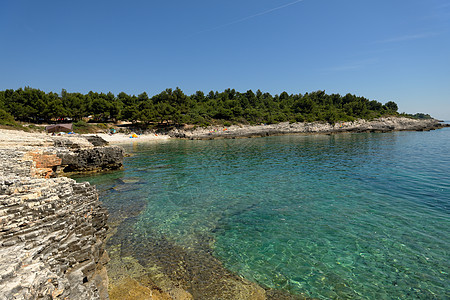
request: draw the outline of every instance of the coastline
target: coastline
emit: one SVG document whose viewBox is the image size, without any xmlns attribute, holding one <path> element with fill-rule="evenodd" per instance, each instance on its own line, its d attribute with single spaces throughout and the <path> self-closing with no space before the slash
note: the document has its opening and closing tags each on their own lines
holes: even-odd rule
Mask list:
<svg viewBox="0 0 450 300">
<path fill-rule="evenodd" d="M 89 142 L 91 135 L 63 137 L 53 137 L 47 134 L 0 130 L 0 145 L 2 165 L 0 172 L 3 186 L 7 186 L 0 195 L 9 202 L 0 202 L 0 209 L 8 213 L 10 205 L 21 207 L 25 204 L 24 200 L 30 193 L 40 201 L 51 201 L 41 197 L 42 190 L 48 191 L 45 195 L 51 199 L 65 199 L 66 192 L 56 187 L 62 184 L 75 194 L 83 209 L 78 213 L 85 216 L 91 209 L 94 213 L 91 221 L 84 225 L 95 233 L 95 249 L 87 248 L 82 245 L 78 247 L 85 250 L 80 257 L 89 256 L 95 267 L 89 264 L 83 274 L 77 271 L 76 275 L 67 279 L 65 273 L 57 273 L 61 268 L 61 261 L 66 261 L 71 254 L 61 251 L 56 264 L 39 266 L 33 261 L 28 261 L 27 252 L 19 253 L 22 262 L 10 267 L 5 259 L 2 263 L 7 267 L 7 274 L 0 274 L 0 282 L 6 287 L 11 286 L 14 278 L 25 278 L 30 281 L 30 286 L 23 286 L 23 291 L 27 292 L 45 289 L 62 296 L 77 295 L 75 289 L 80 288 L 84 294 L 78 295 L 93 295 L 92 299 L 108 299 L 104 288 L 109 284 L 104 266 L 108 260 L 107 255 L 104 249 L 107 212 L 101 207 L 96 189 L 87 184 L 75 184 L 73 180 L 68 178 L 44 179 L 65 174 L 57 171 L 66 156 L 66 162 L 76 160 L 81 167 L 85 167 L 83 160 L 79 160 L 80 151 L 88 150 L 90 160 L 105 156 L 105 152 L 98 152 L 108 147 L 96 147 L 93 142 Z M 404 118 L 383 118 L 371 121 L 361 120 L 336 124 L 316 123 L 284 123 L 269 125 L 216 127 L 189 129 L 173 129 L 165 134 L 157 133 L 144 134 L 134 138 L 124 134 L 97 134 L 109 143 L 118 145 L 126 143 L 143 142 L 161 142 L 176 138 L 190 139 L 243 138 L 290 134 L 327 134 L 361 132 L 420 131 L 431 130 L 450 126 L 442 124 L 435 120 L 415 120 Z M 8 255 L 20 245 L 10 241 L 21 241 L 30 237 L 14 236 L 0 235 L 0 250 Z M 121 289 L 137 290 L 141 288 L 147 293 L 156 293 L 159 288 L 148 290 L 131 277 L 118 285 L 115 291 L 122 295 Z M 44 284 L 48 278 L 32 276 L 33 269 L 27 273 L 27 265 L 33 265 L 37 268 L 45 269 L 49 278 L 64 282 L 65 290 L 61 286 Z M 258 293 L 263 300 L 264 291 L 259 287 L 244 281 L 242 285 L 250 287 L 249 293 Z M 39 221 L 30 222 L 25 234 L 39 230 Z M 68 210 L 56 211 L 62 223 L 67 218 Z M 107 170 L 109 162 L 105 164 L 99 160 L 99 166 L 89 171 Z M 186 299 L 190 299 L 190 295 L 186 291 L 175 290 Z M 2 225 L 12 219 L 5 219 L 3 214 L 1 220 Z M 18 216 L 16 207 L 10 213 Z M 89 198 L 89 205 L 84 205 L 85 198 Z M 89 285 L 84 283 L 84 277 L 88 278 Z M 73 270 L 77 270 L 77 265 L 72 265 Z M 23 186 L 32 186 L 32 188 L 20 188 Z M 62 241 L 68 237 L 61 237 Z M 39 238 L 37 235 L 30 238 Z M 216 265 L 215 261 L 210 264 Z M 8 167 L 14 165 L 13 169 Z"/>
<path fill-rule="evenodd" d="M 339 122 L 332 124 L 320 122 L 304 123 L 289 123 L 287 122 L 275 124 L 247 125 L 232 125 L 227 127 L 223 126 L 196 127 L 187 126 L 176 128 L 166 131 L 150 131 L 133 138 L 128 134 L 119 133 L 111 135 L 103 133 L 95 134 L 112 144 L 119 144 L 138 142 L 150 142 L 165 141 L 172 138 L 177 138 L 195 140 L 201 140 L 229 138 L 241 138 L 262 137 L 275 135 L 310 134 L 328 134 L 351 133 L 374 132 L 411 131 L 428 131 L 450 126 L 450 124 L 443 123 L 434 119 L 421 120 L 402 117 L 387 117 L 371 120 L 358 120 L 351 122 Z"/>
<path fill-rule="evenodd" d="M 140 135 L 139 134 L 137 138 L 134 138 L 130 137 L 130 134 L 117 133 L 112 135 L 104 133 L 99 133 L 95 134 L 85 134 L 82 136 L 98 136 L 106 141 L 111 144 L 118 144 L 118 145 L 127 143 L 140 142 L 146 142 L 163 141 L 167 140 L 171 138 L 171 136 L 162 134 L 148 133 Z"/>
<path fill-rule="evenodd" d="M 121 147 L 102 145 L 101 140 L 77 136 L 63 137 L 37 133 L 4 130 L 0 131 L 0 299 L 33 299 L 37 298 L 66 299 L 109 299 L 107 270 L 105 266 L 109 259 L 105 247 L 105 241 L 108 228 L 107 221 L 108 213 L 99 200 L 98 193 L 95 187 L 86 182 L 80 183 L 63 176 L 72 173 L 97 172 L 122 168 L 123 151 Z"/>
<path fill-rule="evenodd" d="M 333 124 L 320 122 L 304 123 L 292 123 L 286 122 L 275 124 L 247 125 L 233 125 L 229 127 L 225 127 L 221 126 L 217 127 L 197 128 L 193 130 L 177 129 L 172 130 L 169 135 L 175 137 L 191 139 L 239 138 L 260 137 L 275 135 L 298 134 L 326 134 L 347 133 L 378 132 L 407 131 L 427 131 L 441 128 L 449 126 L 434 119 L 421 120 L 402 117 L 385 117 L 372 120 L 366 120 L 362 119 L 349 122 L 338 122 Z"/>
</svg>

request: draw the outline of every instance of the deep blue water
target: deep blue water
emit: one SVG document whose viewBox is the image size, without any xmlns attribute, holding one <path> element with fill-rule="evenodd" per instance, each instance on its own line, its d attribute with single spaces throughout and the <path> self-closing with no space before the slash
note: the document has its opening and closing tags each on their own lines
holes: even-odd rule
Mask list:
<svg viewBox="0 0 450 300">
<path fill-rule="evenodd" d="M 101 193 L 101 199 L 111 212 L 111 220 L 130 213 L 130 204 L 135 215 L 129 227 L 130 235 L 159 237 L 177 246 L 192 249 L 207 240 L 212 253 L 229 270 L 263 286 L 322 299 L 338 298 L 367 299 L 448 299 L 450 294 L 450 128 L 435 131 L 297 136 L 283 136 L 247 139 L 202 141 L 172 140 L 166 142 L 130 144 L 124 146 L 133 156 L 125 159 L 125 171 L 81 179 L 96 184 Z M 137 244 L 136 251 L 147 246 Z"/>
</svg>

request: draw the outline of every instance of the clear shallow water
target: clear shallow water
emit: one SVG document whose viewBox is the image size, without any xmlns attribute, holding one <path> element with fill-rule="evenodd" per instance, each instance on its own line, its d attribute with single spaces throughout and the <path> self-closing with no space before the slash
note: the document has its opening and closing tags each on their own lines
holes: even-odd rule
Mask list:
<svg viewBox="0 0 450 300">
<path fill-rule="evenodd" d="M 133 246 L 137 253 L 149 247 L 144 241 L 149 237 L 191 250 L 210 248 L 212 253 L 228 269 L 263 286 L 323 299 L 335 298 L 372 299 L 445 299 L 450 297 L 450 233 L 450 127 L 439 131 L 305 136 L 286 136 L 250 139 L 201 141 L 176 140 L 167 142 L 127 145 L 125 149 L 135 155 L 126 159 L 124 171 L 86 178 L 99 188 L 102 200 L 111 212 L 111 219 L 134 215 L 126 227 L 127 235 L 135 237 Z"/>
</svg>

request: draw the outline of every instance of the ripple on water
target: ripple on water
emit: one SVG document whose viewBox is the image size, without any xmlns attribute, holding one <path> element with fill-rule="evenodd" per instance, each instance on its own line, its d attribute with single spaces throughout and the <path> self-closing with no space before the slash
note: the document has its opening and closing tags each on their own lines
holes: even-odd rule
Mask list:
<svg viewBox="0 0 450 300">
<path fill-rule="evenodd" d="M 217 282 L 223 282 L 223 278 L 245 278 L 269 288 L 320 298 L 393 298 L 444 299 L 449 296 L 449 266 L 450 156 L 447 150 L 450 145 L 450 128 L 432 132 L 406 132 L 382 134 L 346 134 L 330 136 L 289 136 L 236 140 L 192 141 L 173 141 L 162 144 L 139 145 L 125 162 L 125 170 L 121 173 L 90 178 L 100 187 L 102 199 L 112 214 L 126 215 L 134 211 L 133 218 L 120 228 L 116 237 L 121 236 L 122 252 L 135 257 L 144 266 L 156 265 L 173 281 L 179 281 L 183 288 L 203 296 L 218 288 Z M 111 187 L 123 186 L 119 192 Z M 237 290 L 229 289 L 230 295 Z"/>
</svg>

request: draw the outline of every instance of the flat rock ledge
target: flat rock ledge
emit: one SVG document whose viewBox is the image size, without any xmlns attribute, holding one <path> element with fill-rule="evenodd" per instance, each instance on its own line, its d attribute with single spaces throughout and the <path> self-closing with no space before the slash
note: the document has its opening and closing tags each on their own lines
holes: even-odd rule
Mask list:
<svg viewBox="0 0 450 300">
<path fill-rule="evenodd" d="M 72 172 L 90 172 L 121 169 L 123 160 L 123 149 L 115 146 L 107 146 L 103 140 L 97 138 L 69 137 L 56 137 L 40 134 L 30 134 L 19 132 L 7 132 L 0 129 L 0 299 L 108 299 L 108 280 L 105 265 L 109 259 L 104 247 L 107 230 L 107 211 L 101 206 L 96 189 L 88 183 L 78 183 L 72 179 L 57 176 Z"/>
<path fill-rule="evenodd" d="M 327 134 L 351 132 L 359 133 L 362 132 L 379 132 L 402 131 L 427 131 L 437 129 L 448 126 L 447 124 L 443 124 L 434 119 L 426 120 L 420 120 L 403 117 L 385 117 L 372 120 L 358 120 L 351 122 L 340 122 L 333 124 L 317 122 L 309 123 L 292 123 L 286 122 L 275 124 L 263 125 L 243 125 L 239 126 L 235 125 L 228 127 L 219 127 L 197 128 L 193 130 L 179 129 L 173 129 L 168 134 L 172 137 L 191 139 L 239 138 L 252 137 L 259 137 L 275 135 L 294 134 Z"/>
<path fill-rule="evenodd" d="M 0 173 L 4 175 L 14 175 L 34 177 L 51 178 L 71 173 L 102 172 L 110 170 L 117 170 L 123 167 L 124 150 L 118 146 L 109 146 L 103 139 L 96 137 L 54 137 L 46 135 L 29 135 L 24 134 L 24 139 L 10 134 L 5 135 L 0 131 L 0 148 Z"/>
</svg>

